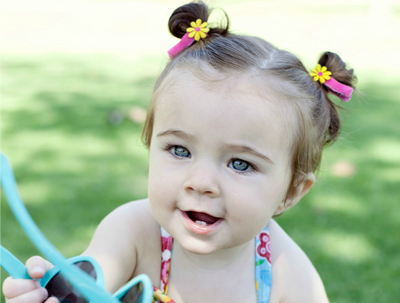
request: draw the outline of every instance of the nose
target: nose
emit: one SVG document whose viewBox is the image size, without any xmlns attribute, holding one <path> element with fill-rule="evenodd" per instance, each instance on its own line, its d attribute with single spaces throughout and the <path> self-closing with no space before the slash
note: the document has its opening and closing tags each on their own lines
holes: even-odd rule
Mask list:
<svg viewBox="0 0 400 303">
<path fill-rule="evenodd" d="M 186 192 L 199 195 L 206 195 L 211 198 L 217 198 L 220 194 L 220 187 L 218 179 L 218 174 L 217 169 L 206 163 L 199 163 L 193 165 L 190 170 L 184 183 L 184 188 Z"/>
</svg>

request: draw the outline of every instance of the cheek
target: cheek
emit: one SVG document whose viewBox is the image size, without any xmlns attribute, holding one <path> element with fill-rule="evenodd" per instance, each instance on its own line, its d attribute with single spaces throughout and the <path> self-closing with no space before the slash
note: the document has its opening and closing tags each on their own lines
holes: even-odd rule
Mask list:
<svg viewBox="0 0 400 303">
<path fill-rule="evenodd" d="M 148 197 L 153 215 L 157 222 L 162 226 L 166 225 L 165 219 L 169 217 L 170 211 L 172 208 L 171 201 L 174 201 L 168 182 L 168 178 L 163 178 L 159 166 L 155 165 L 149 168 L 148 196 Z"/>
<path fill-rule="evenodd" d="M 163 176 L 162 168 L 159 164 L 160 160 L 152 150 L 150 151 L 149 166 L 148 189 L 148 195 L 151 206 L 157 206 L 158 201 L 160 196 L 165 195 L 164 191 L 166 190 L 165 182 L 162 182 Z"/>
<path fill-rule="evenodd" d="M 244 186 L 239 188 L 237 187 L 232 191 L 230 195 L 232 203 L 232 215 L 234 216 L 234 220 L 244 220 L 252 222 L 257 225 L 267 223 L 283 199 L 285 194 L 283 182 L 277 180 L 282 178 L 275 177 L 270 180 L 267 178 L 263 178 L 260 180 L 254 180 L 254 182 L 250 182 Z"/>
<path fill-rule="evenodd" d="M 172 207 L 174 202 L 176 199 L 176 193 L 178 185 L 178 180 L 174 177 L 172 173 L 165 164 L 165 159 L 157 155 L 151 155 L 150 158 L 149 170 L 148 189 L 148 195 L 151 206 L 154 211 L 158 208 Z"/>
<path fill-rule="evenodd" d="M 258 199 L 252 190 L 250 190 L 255 188 L 253 186 L 249 187 L 245 187 L 239 188 L 236 186 L 235 190 L 231 190 L 229 195 L 226 195 L 225 198 L 226 207 L 229 218 L 234 224 L 241 223 L 245 223 L 250 222 L 255 219 L 255 217 L 259 216 L 262 211 L 259 207 L 263 205 L 259 196 Z"/>
</svg>

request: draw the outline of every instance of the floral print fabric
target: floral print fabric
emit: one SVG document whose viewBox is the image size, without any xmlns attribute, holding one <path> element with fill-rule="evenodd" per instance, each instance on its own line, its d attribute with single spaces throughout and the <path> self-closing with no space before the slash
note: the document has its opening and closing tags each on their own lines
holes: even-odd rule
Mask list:
<svg viewBox="0 0 400 303">
<path fill-rule="evenodd" d="M 255 240 L 256 252 L 255 264 L 256 268 L 255 272 L 256 276 L 256 281 L 257 299 L 258 303 L 268 303 L 270 295 L 271 290 L 272 278 L 271 255 L 270 244 L 270 237 L 269 232 L 267 226 L 265 226 L 262 232 L 257 236 Z"/>
<path fill-rule="evenodd" d="M 165 293 L 167 293 L 168 283 L 168 276 L 171 258 L 172 246 L 173 239 L 162 227 L 161 229 L 161 240 L 162 248 L 161 263 L 161 280 L 160 284 L 161 286 L 161 290 Z"/>
<path fill-rule="evenodd" d="M 265 226 L 261 233 L 255 238 L 255 249 L 256 253 L 255 264 L 255 279 L 258 303 L 268 303 L 271 291 L 272 275 L 271 259 L 270 240 L 269 229 Z M 173 239 L 161 226 L 162 257 L 161 272 L 161 291 L 154 286 L 153 299 L 154 299 L 153 303 L 174 303 L 174 301 L 165 295 L 168 290 L 168 277 L 170 266 L 172 247 Z"/>
<path fill-rule="evenodd" d="M 161 290 L 160 290 L 153 286 L 153 303 L 159 303 L 157 302 L 166 303 L 175 303 L 175 302 L 163 293 L 162 294 Z"/>
<path fill-rule="evenodd" d="M 161 243 L 162 247 L 161 262 L 161 279 L 160 284 L 161 288 L 160 290 L 153 286 L 153 303 L 174 303 L 174 301 L 165 295 L 168 290 L 168 277 L 170 266 L 173 239 L 161 226 Z"/>
</svg>

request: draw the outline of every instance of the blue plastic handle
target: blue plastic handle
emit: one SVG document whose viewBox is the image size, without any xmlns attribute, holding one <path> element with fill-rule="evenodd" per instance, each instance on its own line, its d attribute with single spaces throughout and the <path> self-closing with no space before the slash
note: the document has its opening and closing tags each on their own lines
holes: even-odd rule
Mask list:
<svg viewBox="0 0 400 303">
<path fill-rule="evenodd" d="M 91 277 L 82 271 L 75 267 L 66 263 L 66 259 L 47 239 L 41 232 L 32 219 L 29 214 L 19 195 L 14 176 L 9 161 L 2 152 L 0 155 L 1 163 L 1 184 L 10 207 L 14 215 L 25 232 L 33 243 L 49 261 L 58 266 L 64 277 L 77 288 L 82 295 L 89 301 L 96 303 L 121 303 L 118 299 L 112 297 L 112 295 L 105 289 L 96 284 Z"/>
<path fill-rule="evenodd" d="M 0 264 L 13 278 L 18 279 L 31 279 L 31 278 L 28 274 L 27 269 L 23 263 L 21 262 L 13 255 L 6 249 L 2 246 L 0 246 Z"/>
</svg>

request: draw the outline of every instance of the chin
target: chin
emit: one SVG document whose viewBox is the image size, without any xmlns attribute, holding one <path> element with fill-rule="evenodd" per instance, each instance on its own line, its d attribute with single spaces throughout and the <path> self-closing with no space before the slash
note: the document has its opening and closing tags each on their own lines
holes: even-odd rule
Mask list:
<svg viewBox="0 0 400 303">
<path fill-rule="evenodd" d="M 179 245 L 186 251 L 193 254 L 202 255 L 208 255 L 214 253 L 219 249 L 210 243 L 204 242 L 200 240 L 190 239 L 192 240 L 186 241 L 178 241 Z"/>
</svg>

